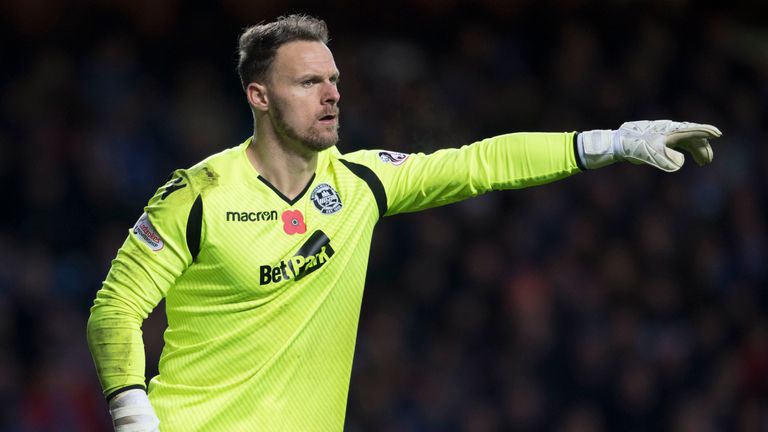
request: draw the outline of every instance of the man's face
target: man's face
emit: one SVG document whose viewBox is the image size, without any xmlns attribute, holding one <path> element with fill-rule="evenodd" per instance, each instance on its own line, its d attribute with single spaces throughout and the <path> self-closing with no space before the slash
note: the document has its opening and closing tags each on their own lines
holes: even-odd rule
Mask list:
<svg viewBox="0 0 768 432">
<path fill-rule="evenodd" d="M 326 45 L 320 42 L 296 41 L 284 44 L 278 49 L 269 73 L 267 91 L 269 99 L 268 113 L 276 132 L 281 140 L 287 144 L 298 144 L 306 150 L 319 151 L 329 148 L 338 142 L 339 114 L 338 104 L 340 96 L 337 86 L 339 75 L 332 54 Z"/>
</svg>

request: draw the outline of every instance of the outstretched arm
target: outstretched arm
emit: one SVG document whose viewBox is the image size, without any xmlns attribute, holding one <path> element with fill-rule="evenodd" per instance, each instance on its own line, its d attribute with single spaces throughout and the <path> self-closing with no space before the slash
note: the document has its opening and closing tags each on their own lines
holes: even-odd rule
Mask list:
<svg viewBox="0 0 768 432">
<path fill-rule="evenodd" d="M 381 181 L 386 197 L 386 215 L 416 211 L 455 202 L 493 190 L 530 187 L 558 180 L 585 169 L 595 169 L 620 161 L 647 164 L 666 171 L 675 171 L 684 164 L 684 156 L 679 150 L 688 151 L 700 165 L 711 162 L 713 155 L 708 139 L 721 136 L 720 131 L 712 125 L 658 120 L 623 123 L 618 130 L 595 130 L 578 133 L 515 133 L 493 137 L 456 149 L 443 149 L 431 154 L 407 154 L 378 150 L 366 150 L 345 155 L 344 159 L 365 165 L 372 170 Z"/>
</svg>

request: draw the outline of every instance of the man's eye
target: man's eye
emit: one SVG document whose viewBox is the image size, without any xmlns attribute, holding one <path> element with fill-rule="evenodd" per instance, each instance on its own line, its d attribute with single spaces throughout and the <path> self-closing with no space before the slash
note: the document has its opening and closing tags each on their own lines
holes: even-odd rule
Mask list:
<svg viewBox="0 0 768 432">
<path fill-rule="evenodd" d="M 314 83 L 314 81 L 310 80 L 306 80 L 301 83 L 302 87 L 308 88 L 312 86 Z"/>
</svg>

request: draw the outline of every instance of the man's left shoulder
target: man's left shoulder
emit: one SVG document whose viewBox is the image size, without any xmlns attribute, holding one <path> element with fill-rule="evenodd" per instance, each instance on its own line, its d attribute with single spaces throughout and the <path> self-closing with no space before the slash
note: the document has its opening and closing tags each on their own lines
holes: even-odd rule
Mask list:
<svg viewBox="0 0 768 432">
<path fill-rule="evenodd" d="M 365 149 L 343 154 L 339 154 L 338 158 L 345 161 L 366 166 L 372 169 L 376 170 L 387 167 L 397 167 L 402 165 L 410 158 L 410 154 L 392 150 L 374 149 Z"/>
</svg>

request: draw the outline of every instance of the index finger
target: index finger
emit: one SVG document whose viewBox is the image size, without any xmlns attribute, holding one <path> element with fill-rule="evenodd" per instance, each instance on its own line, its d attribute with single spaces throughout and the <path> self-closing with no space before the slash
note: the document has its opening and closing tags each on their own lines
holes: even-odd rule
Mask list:
<svg viewBox="0 0 768 432">
<path fill-rule="evenodd" d="M 677 130 L 672 133 L 675 134 L 679 133 L 696 132 L 702 132 L 707 135 L 702 135 L 697 134 L 691 136 L 702 137 L 719 137 L 723 134 L 718 128 L 713 125 L 707 124 L 703 124 L 688 122 L 681 122 Z"/>
</svg>

